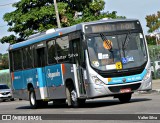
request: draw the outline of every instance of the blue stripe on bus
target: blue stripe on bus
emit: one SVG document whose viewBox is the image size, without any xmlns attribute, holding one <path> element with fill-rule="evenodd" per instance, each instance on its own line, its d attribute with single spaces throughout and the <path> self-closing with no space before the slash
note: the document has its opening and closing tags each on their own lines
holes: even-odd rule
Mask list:
<svg viewBox="0 0 160 123">
<path fill-rule="evenodd" d="M 110 85 L 117 84 L 124 84 L 123 80 L 125 77 L 126 81 L 125 83 L 130 83 L 140 81 L 143 79 L 147 72 L 146 69 L 140 74 L 129 76 L 119 77 L 111 78 L 111 81 L 107 83 Z"/>
<path fill-rule="evenodd" d="M 39 87 L 46 87 L 47 85 L 46 84 L 45 75 L 45 71 L 44 70 L 46 69 L 42 68 L 37 68 L 38 82 Z"/>
</svg>

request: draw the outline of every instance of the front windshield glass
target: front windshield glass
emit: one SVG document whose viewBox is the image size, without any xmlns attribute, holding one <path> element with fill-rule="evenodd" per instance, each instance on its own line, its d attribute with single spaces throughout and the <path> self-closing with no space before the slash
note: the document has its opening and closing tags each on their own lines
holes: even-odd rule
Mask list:
<svg viewBox="0 0 160 123">
<path fill-rule="evenodd" d="M 90 61 L 91 66 L 102 71 L 107 70 L 126 69 L 136 67 L 138 67 L 142 65 L 147 61 L 147 57 L 146 52 L 144 41 L 142 33 L 126 33 L 124 34 L 112 35 L 108 36 L 104 35 L 106 40 L 110 43 L 111 41 L 112 48 L 108 49 L 107 48 L 104 43 L 104 37 L 102 37 L 102 35 L 93 36 L 91 35 L 87 38 L 87 42 L 89 55 Z"/>
</svg>

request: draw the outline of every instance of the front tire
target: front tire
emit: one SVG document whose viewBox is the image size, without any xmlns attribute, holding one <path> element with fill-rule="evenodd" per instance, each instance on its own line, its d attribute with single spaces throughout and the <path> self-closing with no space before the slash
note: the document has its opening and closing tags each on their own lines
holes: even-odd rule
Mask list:
<svg viewBox="0 0 160 123">
<path fill-rule="evenodd" d="M 77 94 L 76 90 L 72 87 L 66 87 L 66 93 L 68 106 L 70 106 L 76 108 L 81 106 L 85 103 L 85 99 L 79 99 L 77 98 Z"/>
<path fill-rule="evenodd" d="M 130 102 L 130 101 L 132 94 L 130 93 L 128 94 L 123 94 L 118 97 L 119 101 L 122 103 L 126 103 Z"/>
</svg>

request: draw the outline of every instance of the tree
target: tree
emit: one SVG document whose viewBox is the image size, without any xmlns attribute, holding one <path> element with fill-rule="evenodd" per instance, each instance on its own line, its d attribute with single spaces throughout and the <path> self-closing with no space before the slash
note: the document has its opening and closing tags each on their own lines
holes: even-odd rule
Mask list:
<svg viewBox="0 0 160 123">
<path fill-rule="evenodd" d="M 146 35 L 147 44 L 150 45 L 156 45 L 156 38 L 157 37 L 153 36 Z"/>
<path fill-rule="evenodd" d="M 147 27 L 149 28 L 148 32 L 153 32 L 160 28 L 160 11 L 158 11 L 157 14 L 154 14 L 146 16 L 146 18 L 145 18 L 147 22 Z"/>
<path fill-rule="evenodd" d="M 8 69 L 9 68 L 8 55 L 9 54 L 2 54 L 4 55 L 0 54 L 0 70 L 3 69 Z"/>
<path fill-rule="evenodd" d="M 6 42 L 11 44 L 15 43 L 20 42 L 25 39 L 29 36 L 36 33 L 45 31 L 51 28 L 56 28 L 57 26 L 53 0 L 22 0 L 18 2 L 13 4 L 13 5 L 16 9 L 15 11 L 8 13 L 5 14 L 3 18 L 8 24 L 10 26 L 8 30 L 10 32 L 14 32 L 18 36 L 12 35 L 3 37 L 1 40 L 2 43 Z M 104 0 L 57 0 L 58 8 L 61 24 L 62 27 L 65 27 L 73 25 L 78 23 L 92 21 L 101 19 L 106 17 L 109 18 L 122 18 L 122 16 L 117 16 L 115 11 L 110 13 L 109 12 L 105 12 L 101 13 L 101 12 L 104 8 L 105 3 Z"/>
<path fill-rule="evenodd" d="M 151 61 L 158 60 L 159 60 L 160 56 L 160 46 L 154 45 L 149 45 L 148 47 L 149 53 L 151 60 Z"/>
</svg>

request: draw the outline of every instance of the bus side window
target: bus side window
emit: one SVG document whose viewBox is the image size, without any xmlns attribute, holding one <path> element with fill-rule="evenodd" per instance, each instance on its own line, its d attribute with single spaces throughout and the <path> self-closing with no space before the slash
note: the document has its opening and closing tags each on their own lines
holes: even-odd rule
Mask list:
<svg viewBox="0 0 160 123">
<path fill-rule="evenodd" d="M 57 55 L 58 57 L 57 62 L 69 62 L 68 56 L 69 52 L 69 41 L 68 36 L 63 36 L 65 37 L 57 38 L 56 41 L 56 45 Z"/>
<path fill-rule="evenodd" d="M 44 67 L 45 65 L 45 48 L 38 48 L 40 49 L 36 49 L 36 61 L 37 67 Z"/>
<path fill-rule="evenodd" d="M 23 65 L 24 69 L 31 68 L 33 68 L 34 64 L 33 66 L 33 58 L 32 47 L 30 46 L 31 47 L 27 47 L 23 49 Z"/>
<path fill-rule="evenodd" d="M 55 40 L 52 40 L 48 42 L 47 43 L 48 56 L 47 60 L 48 58 L 48 64 L 52 64 L 56 63 L 55 55 L 56 57 L 55 53 L 56 49 L 55 51 Z"/>
<path fill-rule="evenodd" d="M 17 51 L 13 51 L 13 65 L 14 63 L 13 67 L 14 65 L 14 70 L 21 70 L 22 68 L 22 55 L 21 50 L 15 50 Z"/>
<path fill-rule="evenodd" d="M 12 52 L 9 53 L 10 65 L 10 69 L 12 73 L 13 71 L 13 61 Z"/>
<path fill-rule="evenodd" d="M 70 55 L 69 59 L 71 63 L 78 64 L 82 64 L 79 62 L 81 62 L 85 59 L 83 58 L 84 56 L 84 51 L 82 47 L 81 40 L 81 32 L 79 31 L 75 31 L 77 32 L 70 33 L 69 36 L 69 40 L 70 54 L 68 55 Z"/>
<path fill-rule="evenodd" d="M 73 63 L 78 64 L 80 64 L 80 57 L 81 53 L 80 48 L 80 38 L 78 38 L 71 41 L 71 48 L 72 46 L 71 51 L 73 56 L 72 59 Z"/>
</svg>

